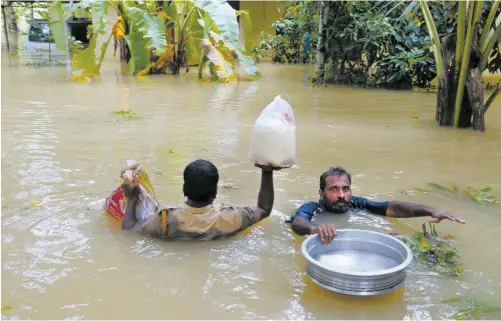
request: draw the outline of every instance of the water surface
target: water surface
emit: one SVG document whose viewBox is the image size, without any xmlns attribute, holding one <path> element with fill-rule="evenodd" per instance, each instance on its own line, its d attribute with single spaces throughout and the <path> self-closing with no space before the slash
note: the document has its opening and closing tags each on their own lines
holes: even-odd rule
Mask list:
<svg viewBox="0 0 501 321">
<path fill-rule="evenodd" d="M 501 253 L 500 240 L 501 212 L 499 206 L 478 206 L 465 199 L 416 192 L 415 187 L 426 187 L 427 182 L 480 188 L 490 185 L 496 194 L 501 195 L 501 107 L 498 99 L 487 114 L 487 133 L 437 127 L 434 121 L 435 95 L 431 93 L 365 90 L 340 87 L 312 88 L 307 85 L 307 68 L 262 65 L 263 79 L 257 82 L 244 82 L 225 85 L 199 83 L 194 74 L 179 76 L 157 76 L 144 80 L 121 77 L 112 70 L 103 70 L 103 82 L 86 85 L 68 82 L 64 77 L 65 68 L 29 68 L 3 60 L 2 66 L 2 306 L 12 306 L 12 310 L 3 313 L 5 318 L 144 319 L 438 319 L 450 316 L 456 307 L 439 302 L 457 296 L 470 296 L 496 305 L 501 294 Z M 390 294 L 369 298 L 348 297 L 323 290 L 308 279 L 304 272 L 305 261 L 300 252 L 302 238 L 293 234 L 284 220 L 303 202 L 318 199 L 318 178 L 322 172 L 335 165 L 342 165 L 352 172 L 354 194 L 378 200 L 401 199 L 439 207 L 466 219 L 467 225 L 444 222 L 437 226 L 440 232 L 456 234 L 455 244 L 464 260 L 466 272 L 460 277 L 440 276 L 416 259 L 410 266 L 406 286 Z M 268 219 L 228 240 L 201 243 L 181 242 L 166 243 L 121 231 L 119 225 L 102 213 L 103 202 L 114 186 L 120 169 L 126 159 L 136 159 L 146 168 L 162 205 L 182 202 L 182 170 L 189 161 L 202 157 L 213 161 L 220 171 L 221 183 L 217 203 L 255 204 L 260 180 L 259 172 L 248 159 L 249 138 L 253 123 L 261 111 L 278 93 L 294 107 L 297 126 L 298 167 L 275 173 L 275 210 Z M 327 218 L 339 228 L 345 227 L 407 233 L 419 228 L 425 219 L 391 220 L 365 213 L 354 213 Z M 127 107 L 142 117 L 136 120 L 126 120 L 113 112 Z"/>
</svg>

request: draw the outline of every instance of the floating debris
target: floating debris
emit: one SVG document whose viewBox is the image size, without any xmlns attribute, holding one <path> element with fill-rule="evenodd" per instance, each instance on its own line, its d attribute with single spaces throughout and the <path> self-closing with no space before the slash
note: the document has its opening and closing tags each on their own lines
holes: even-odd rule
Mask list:
<svg viewBox="0 0 501 321">
<path fill-rule="evenodd" d="M 501 203 L 497 198 L 493 195 L 492 188 L 488 186 L 481 189 L 477 190 L 469 186 L 464 190 L 460 194 L 460 188 L 456 184 L 452 184 L 452 188 L 448 188 L 438 184 L 434 183 L 427 183 L 427 185 L 433 189 L 429 190 L 415 187 L 415 190 L 425 194 L 432 193 L 434 191 L 445 192 L 450 195 L 460 197 L 463 195 L 474 201 L 478 204 L 482 204 L 486 203 L 493 204 L 497 204 Z"/>
<path fill-rule="evenodd" d="M 444 235 L 435 231 L 435 227 L 430 224 L 430 233 L 427 232 L 425 224 L 422 224 L 423 232 L 415 231 L 412 237 L 401 235 L 395 236 L 410 246 L 415 256 L 424 261 L 433 269 L 438 272 L 444 274 L 456 276 L 463 274 L 464 270 L 462 261 L 455 248 L 452 247 L 448 241 L 454 237 L 453 235 L 449 234 Z"/>
<path fill-rule="evenodd" d="M 129 119 L 137 119 L 141 117 L 137 114 L 133 112 L 129 109 L 121 109 L 123 110 L 119 110 L 115 111 L 115 113 L 123 116 L 124 118 Z"/>
<path fill-rule="evenodd" d="M 6 312 L 12 310 L 12 307 L 10 306 L 5 306 L 1 308 L 1 312 Z"/>
</svg>

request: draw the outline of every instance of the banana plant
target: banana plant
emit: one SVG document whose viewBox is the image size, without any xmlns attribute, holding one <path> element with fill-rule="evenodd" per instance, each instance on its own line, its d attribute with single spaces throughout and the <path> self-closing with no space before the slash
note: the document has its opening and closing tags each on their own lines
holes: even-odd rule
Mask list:
<svg viewBox="0 0 501 321">
<path fill-rule="evenodd" d="M 437 76 L 439 80 L 439 98 L 437 108 L 437 115 L 449 109 L 448 105 L 454 103 L 453 107 L 452 120 L 447 117 L 443 120 L 437 118 L 441 124 L 447 125 L 452 123 L 454 127 L 462 126 L 463 127 L 472 125 L 475 130 L 485 131 L 484 116 L 492 102 L 499 92 L 499 85 L 484 105 L 483 99 L 483 89 L 481 75 L 486 69 L 489 58 L 495 46 L 499 44 L 501 37 L 501 14 L 498 13 L 499 1 L 493 1 L 492 6 L 481 30 L 480 37 L 476 36 L 479 32 L 479 24 L 484 8 L 483 0 L 475 1 L 458 1 L 457 32 L 456 31 L 455 51 L 452 55 L 442 52 L 442 47 L 447 44 L 445 38 L 441 42 L 427 2 L 423 0 L 418 0 L 424 15 L 426 24 L 432 43 L 436 64 Z M 465 102 L 464 97 L 465 91 L 468 91 L 470 107 L 473 115 L 473 119 L 468 119 L 468 114 L 463 114 Z M 457 85 L 454 97 L 448 97 L 450 90 L 440 86 L 451 86 L 449 78 Z M 452 58 L 455 66 L 449 66 L 449 62 Z M 451 78 L 448 70 L 454 70 L 454 74 Z M 479 59 L 474 58 L 479 54 Z M 475 59 L 480 61 L 475 63 Z"/>
<path fill-rule="evenodd" d="M 246 30 L 250 30 L 250 19 L 247 12 L 234 10 L 226 1 L 216 0 L 166 1 L 160 6 L 157 1 L 110 0 L 106 1 L 90 0 L 83 1 L 65 8 L 56 0 L 51 6 L 51 26 L 56 32 L 54 33 L 56 45 L 67 50 L 70 46 L 73 54 L 74 80 L 82 80 L 98 76 L 105 52 L 112 38 L 115 40 L 115 51 L 118 43 L 126 44 L 131 55 L 127 65 L 127 73 L 131 75 L 142 76 L 154 73 L 165 73 L 168 68 L 172 74 L 178 74 L 182 68 L 189 69 L 187 62 L 192 55 L 198 53 L 203 58 L 203 67 L 207 66 L 212 72 L 211 79 L 225 81 L 236 80 L 235 61 L 239 62 L 250 77 L 254 79 L 260 77 L 259 68 L 240 42 L 239 25 L 236 17 L 240 16 Z M 93 24 L 88 48 L 84 50 L 68 43 L 67 37 L 64 31 L 64 21 L 78 8 L 91 8 L 98 18 Z M 111 33 L 106 33 L 103 28 L 110 23 L 104 19 L 110 7 L 115 9 L 118 15 L 117 20 L 112 23 Z M 100 54 L 96 54 L 97 37 L 105 37 Z M 225 74 L 215 72 L 225 65 Z"/>
</svg>

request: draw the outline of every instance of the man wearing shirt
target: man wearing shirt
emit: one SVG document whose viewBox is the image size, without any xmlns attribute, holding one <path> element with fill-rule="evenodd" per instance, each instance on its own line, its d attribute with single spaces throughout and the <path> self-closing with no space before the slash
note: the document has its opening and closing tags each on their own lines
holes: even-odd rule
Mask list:
<svg viewBox="0 0 501 321">
<path fill-rule="evenodd" d="M 325 244 L 329 244 L 336 236 L 335 230 L 333 224 L 324 224 L 316 225 L 310 221 L 320 212 L 341 213 L 346 213 L 350 208 L 366 210 L 374 214 L 391 217 L 400 218 L 406 218 L 428 216 L 431 223 L 439 223 L 442 219 L 446 219 L 458 222 L 463 224 L 466 222 L 455 217 L 447 212 L 434 208 L 414 203 L 401 201 L 387 201 L 379 202 L 371 201 L 363 197 L 352 196 L 351 185 L 351 174 L 341 167 L 331 168 L 320 176 L 320 188 L 319 192 L 320 198 L 318 202 L 310 202 L 302 205 L 292 217 L 286 222 L 291 223 L 291 227 L 294 232 L 299 235 L 319 234 L 321 241 Z"/>
<path fill-rule="evenodd" d="M 212 240 L 230 237 L 268 217 L 272 211 L 274 200 L 273 171 L 281 169 L 269 166 L 254 165 L 261 168 L 261 185 L 258 195 L 256 206 L 215 206 L 213 203 L 216 197 L 219 178 L 218 170 L 211 162 L 204 160 L 196 160 L 186 166 L 183 174 L 184 180 L 183 190 L 186 200 L 181 206 L 171 207 L 160 207 L 151 217 L 142 221 L 137 219 L 136 212 L 140 190 L 138 179 L 134 178 L 132 183 L 126 178 L 122 186 L 128 201 L 122 223 L 122 229 L 131 230 L 154 237 L 166 240 Z"/>
</svg>

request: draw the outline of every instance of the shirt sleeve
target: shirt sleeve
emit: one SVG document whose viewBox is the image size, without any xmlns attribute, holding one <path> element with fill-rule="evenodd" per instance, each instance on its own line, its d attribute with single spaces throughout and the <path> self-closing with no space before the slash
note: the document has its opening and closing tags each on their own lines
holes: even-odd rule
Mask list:
<svg viewBox="0 0 501 321">
<path fill-rule="evenodd" d="M 289 218 L 286 222 L 287 223 L 292 223 L 295 218 L 300 217 L 301 217 L 307 220 L 307 221 L 311 221 L 314 215 L 316 210 L 319 208 L 319 204 L 316 202 L 308 202 L 299 207 L 295 214 Z"/>
<path fill-rule="evenodd" d="M 351 201 L 353 208 L 366 210 L 374 214 L 385 216 L 389 205 L 389 201 L 384 201 L 380 202 L 372 201 L 366 198 L 353 196 L 351 199 Z"/>
<path fill-rule="evenodd" d="M 243 230 L 255 224 L 259 221 L 260 221 L 261 215 L 261 211 L 257 211 L 251 207 L 245 206 L 234 206 L 233 209 L 235 211 L 242 217 L 241 225 L 239 230 Z"/>
</svg>

